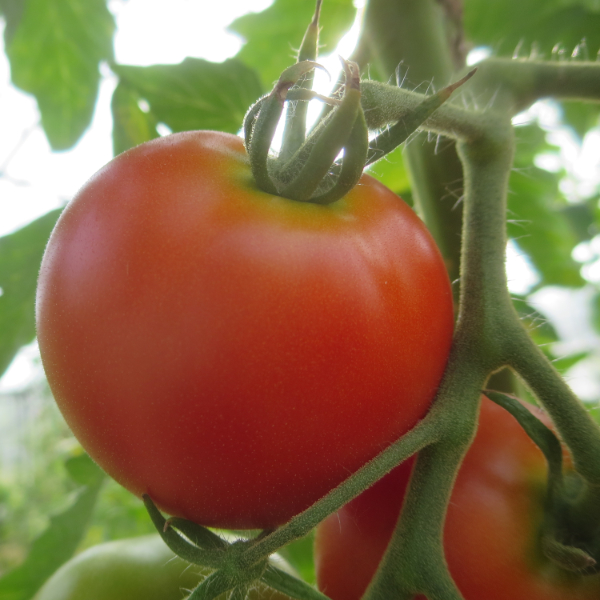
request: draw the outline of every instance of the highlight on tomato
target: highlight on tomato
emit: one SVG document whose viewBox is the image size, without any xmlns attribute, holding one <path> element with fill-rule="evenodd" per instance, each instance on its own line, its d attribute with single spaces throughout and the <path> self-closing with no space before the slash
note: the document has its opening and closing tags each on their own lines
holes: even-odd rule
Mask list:
<svg viewBox="0 0 600 600">
<path fill-rule="evenodd" d="M 35 596 L 35 600 L 182 600 L 210 573 L 209 569 L 192 565 L 173 554 L 157 534 L 102 543 L 87 549 L 66 563 L 49 579 Z M 258 583 L 249 593 L 248 600 L 289 600 L 287 596 Z"/>
<path fill-rule="evenodd" d="M 547 559 L 541 551 L 539 541 L 546 487 L 546 462 L 542 453 L 513 417 L 501 407 L 484 397 L 476 437 L 460 469 L 450 501 L 444 531 L 444 546 L 451 575 L 466 600 L 597 600 L 600 596 L 600 575 L 584 576 L 566 572 Z M 319 589 L 334 600 L 357 600 L 362 597 L 384 553 L 398 518 L 412 467 L 412 460 L 404 463 L 318 526 L 315 541 L 315 564 Z M 548 421 L 542 412 L 530 407 L 543 420 Z"/>
<path fill-rule="evenodd" d="M 131 149 L 111 161 L 85 184 L 62 214 L 47 246 L 39 277 L 36 318 L 42 360 L 53 394 L 70 427 L 94 461 L 137 496 L 146 493 L 166 512 L 206 525 L 227 528 L 273 528 L 305 509 L 415 425 L 427 412 L 445 368 L 453 330 L 452 292 L 441 255 L 423 223 L 399 197 L 366 174 L 349 194 L 328 206 L 290 200 L 260 191 L 254 183 L 241 138 L 220 132 L 194 131 L 166 136 Z"/>
</svg>

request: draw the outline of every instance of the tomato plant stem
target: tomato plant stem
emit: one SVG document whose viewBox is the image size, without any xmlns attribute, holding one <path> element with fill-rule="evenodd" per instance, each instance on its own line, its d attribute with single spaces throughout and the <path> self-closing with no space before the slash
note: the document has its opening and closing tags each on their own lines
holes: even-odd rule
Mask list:
<svg viewBox="0 0 600 600">
<path fill-rule="evenodd" d="M 524 331 L 515 331 L 515 335 L 509 340 L 511 353 L 509 357 L 509 363 L 524 379 L 538 398 L 551 417 L 564 442 L 570 450 L 575 468 L 593 488 L 600 489 L 600 429 L 585 408 L 545 356 Z"/>
<path fill-rule="evenodd" d="M 424 92 L 428 83 L 437 89 L 449 82 L 464 65 L 464 52 L 460 43 L 462 32 L 456 31 L 456 38 L 449 33 L 452 28 L 441 2 L 433 0 L 371 0 L 367 6 L 362 34 L 358 44 L 357 59 L 362 66 L 368 62 L 372 73 L 381 81 L 387 81 L 395 75 L 399 86 Z M 462 166 L 457 156 L 454 142 L 448 139 L 439 145 L 436 139 L 430 141 L 428 133 L 420 133 L 412 142 L 407 144 L 403 154 L 411 183 L 411 190 L 417 211 L 423 218 L 442 252 L 451 280 L 456 281 L 459 275 L 460 249 L 460 236 L 462 228 L 462 212 L 457 205 L 462 189 Z M 453 289 L 459 290 L 458 283 Z"/>
<path fill-rule="evenodd" d="M 290 521 L 248 548 L 245 552 L 243 557 L 245 564 L 252 564 L 266 557 L 291 541 L 307 535 L 320 521 L 337 510 L 391 470 L 401 462 L 414 454 L 437 437 L 436 433 L 437 429 L 433 417 L 428 416 L 409 432 L 360 469 L 328 494 L 305 511 L 294 517 Z"/>
</svg>

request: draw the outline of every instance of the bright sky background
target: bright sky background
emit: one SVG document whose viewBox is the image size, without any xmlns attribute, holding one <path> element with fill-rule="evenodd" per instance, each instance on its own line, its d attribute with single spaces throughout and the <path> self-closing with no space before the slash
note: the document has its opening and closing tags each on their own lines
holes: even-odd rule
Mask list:
<svg viewBox="0 0 600 600">
<path fill-rule="evenodd" d="M 39 115 L 34 99 L 10 86 L 10 70 L 5 54 L 0 52 L 0 212 L 0 236 L 10 233 L 52 209 L 64 205 L 91 175 L 112 158 L 110 99 L 116 82 L 106 66 L 93 123 L 75 148 L 66 152 L 52 153 L 39 123 Z M 218 0 L 206 11 L 207 1 L 197 0 L 109 0 L 109 6 L 117 21 L 115 52 L 118 63 L 144 66 L 159 63 L 178 63 L 187 56 L 201 57 L 213 61 L 221 61 L 236 54 L 243 42 L 225 27 L 238 16 L 247 12 L 264 10 L 273 0 Z M 559 152 L 539 158 L 539 166 L 553 171 L 567 164 L 569 172 L 564 191 L 575 200 L 600 186 L 600 130 L 587 137 L 583 150 L 568 132 L 557 128 L 557 117 L 551 105 L 537 105 L 525 118 L 535 118 L 553 133 L 561 148 Z M 556 307 L 559 317 L 567 305 L 572 319 L 564 326 L 565 352 L 571 349 L 568 340 L 584 340 L 587 345 L 598 345 L 598 336 L 590 336 L 584 317 L 590 294 L 589 290 L 576 297 L 571 293 L 540 294 L 535 301 L 547 312 Z M 41 374 L 36 343 L 24 349 L 0 382 L 0 392 L 17 390 Z M 510 245 L 507 254 L 507 267 L 512 291 L 524 293 L 536 282 L 536 275 L 519 254 L 516 245 Z M 579 255 L 590 262 L 591 280 L 600 281 L 600 253 L 600 237 L 598 242 L 578 249 Z M 357 25 L 329 58 L 321 61 L 335 74 L 338 64 L 337 53 L 347 56 L 352 49 L 358 30 Z M 584 395 L 600 395 L 600 382 L 591 382 L 583 376 Z M 328 86 L 325 76 L 317 70 L 318 83 Z M 355 1 L 361 7 L 364 1 Z"/>
</svg>

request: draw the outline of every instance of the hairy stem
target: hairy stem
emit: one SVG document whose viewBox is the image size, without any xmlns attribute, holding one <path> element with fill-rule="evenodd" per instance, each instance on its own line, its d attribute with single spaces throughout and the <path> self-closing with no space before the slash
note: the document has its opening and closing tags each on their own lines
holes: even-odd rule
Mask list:
<svg viewBox="0 0 600 600">
<path fill-rule="evenodd" d="M 600 64 L 596 62 L 554 62 L 533 60 L 490 58 L 478 64 L 478 78 L 471 85 L 479 102 L 490 102 L 496 108 L 513 115 L 522 111 L 541 98 L 550 97 L 567 100 L 579 100 L 600 102 Z"/>
</svg>

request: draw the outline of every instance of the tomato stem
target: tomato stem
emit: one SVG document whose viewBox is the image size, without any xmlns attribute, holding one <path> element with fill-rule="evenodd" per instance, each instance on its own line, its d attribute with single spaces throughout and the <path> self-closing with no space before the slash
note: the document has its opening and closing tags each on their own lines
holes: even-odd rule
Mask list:
<svg viewBox="0 0 600 600">
<path fill-rule="evenodd" d="M 448 99 L 454 91 L 468 81 L 475 73 L 477 69 L 473 69 L 468 74 L 458 81 L 425 98 L 416 106 L 414 110 L 410 111 L 393 125 L 386 129 L 370 143 L 371 152 L 366 163 L 368 165 L 378 160 L 395 149 L 404 142 Z"/>
<path fill-rule="evenodd" d="M 194 564 L 216 568 L 220 567 L 222 563 L 223 554 L 214 552 L 214 548 L 210 551 L 191 544 L 178 534 L 175 530 L 168 526 L 168 523 L 148 495 L 144 495 L 143 500 L 147 511 L 155 527 L 165 543 L 173 552 L 185 560 Z"/>
</svg>

